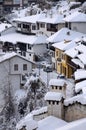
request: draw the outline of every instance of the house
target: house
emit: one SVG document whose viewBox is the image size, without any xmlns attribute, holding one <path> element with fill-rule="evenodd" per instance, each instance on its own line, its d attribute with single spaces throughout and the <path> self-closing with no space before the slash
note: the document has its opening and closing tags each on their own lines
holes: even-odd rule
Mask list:
<svg viewBox="0 0 86 130">
<path fill-rule="evenodd" d="M 28 2 L 28 0 L 3 0 L 3 5 L 4 13 L 6 13 L 11 12 L 13 8 L 17 8 L 27 6 Z"/>
<path fill-rule="evenodd" d="M 41 34 L 35 35 L 27 35 L 15 32 L 13 33 L 9 34 L 11 33 L 1 36 L 0 39 L 1 43 L 3 46 L 3 51 L 13 51 L 13 50 L 20 53 L 20 55 L 21 55 L 25 56 L 28 60 L 32 61 L 36 61 L 38 57 L 39 56 L 43 56 L 43 54 L 47 52 L 47 40 L 46 42 L 47 37 L 44 35 L 39 35 Z"/>
<path fill-rule="evenodd" d="M 73 69 L 74 67 L 75 69 L 73 70 L 81 69 L 85 69 L 86 61 L 85 59 L 86 55 L 85 57 L 85 52 L 86 48 L 85 43 L 83 40 L 80 40 L 75 42 L 76 44 L 76 46 L 65 51 L 65 53 L 67 56 L 69 60 L 67 61 L 70 61 L 70 65 L 74 65 Z M 76 82 L 77 82 L 77 81 L 76 80 Z"/>
<path fill-rule="evenodd" d="M 44 18 L 37 20 L 37 24 L 40 32 L 46 34 L 48 36 L 50 36 L 61 29 L 61 28 L 65 27 L 65 24 L 63 20 L 64 16 L 60 14 L 53 14 L 52 12 L 49 14 L 48 15 L 46 11 L 45 14 L 46 15 L 45 18 Z"/>
<path fill-rule="evenodd" d="M 39 14 L 33 15 L 20 18 L 16 19 L 15 19 L 12 21 L 16 28 L 16 31 L 23 33 L 30 34 L 36 34 L 36 33 L 39 29 L 37 23 L 36 23 L 38 20 L 43 18 L 44 16 L 45 18 L 45 15 L 41 13 Z"/>
<path fill-rule="evenodd" d="M 75 42 L 72 42 L 72 40 L 76 39 L 78 37 L 86 36 L 82 33 L 77 32 L 67 29 L 69 28 L 63 28 L 57 32 L 53 35 L 48 38 L 47 39 L 49 43 L 50 47 L 50 51 L 52 56 L 52 61 L 53 65 L 58 72 L 67 76 L 67 77 L 71 77 L 71 76 L 73 73 L 75 69 L 73 69 L 74 63 L 70 62 L 72 63 L 69 63 L 71 60 L 71 58 L 65 54 L 65 51 L 69 50 L 69 49 L 74 47 L 72 46 L 77 46 Z M 51 41 L 52 47 L 50 44 Z M 70 51 L 69 51 L 70 53 L 72 52 Z M 69 71 L 70 73 L 70 74 L 68 73 Z M 62 68 L 63 65 L 63 70 Z M 53 43 L 55 44 L 52 44 Z M 72 67 L 71 65 L 72 64 Z"/>
<path fill-rule="evenodd" d="M 71 41 L 78 37 L 81 37 L 85 35 L 85 34 L 70 30 L 71 29 L 65 28 L 60 29 L 58 32 L 57 32 L 48 38 L 47 38 L 49 49 L 50 47 L 50 52 L 52 56 L 52 60 L 54 68 L 56 68 L 56 64 L 55 55 L 55 47 L 50 45 L 54 44 L 52 43 L 56 43 L 64 41 Z"/>
<path fill-rule="evenodd" d="M 55 49 L 55 65 L 56 71 L 60 74 L 62 74 L 68 78 L 71 78 L 71 75 L 73 75 L 76 65 L 73 65 L 75 64 L 71 62 L 71 58 L 69 58 L 69 56 L 65 54 L 65 51 L 69 50 L 69 49 L 74 47 L 75 45 L 76 47 L 76 43 L 74 41 L 70 42 L 68 41 L 64 41 L 62 42 L 56 43 L 52 45 Z"/>
<path fill-rule="evenodd" d="M 49 36 L 53 34 L 59 30 L 63 27 L 65 26 L 65 22 L 63 20 L 64 16 L 59 14 L 53 14 L 55 15 L 51 14 L 41 13 L 39 14 L 33 15 L 21 18 L 15 19 L 12 21 L 16 28 L 16 31 L 23 33 L 32 34 L 36 34 L 38 32 L 42 33 L 40 34 L 44 34 L 48 36 Z"/>
<path fill-rule="evenodd" d="M 64 40 L 70 41 L 75 39 L 78 38 L 83 37 L 86 35 L 83 33 L 81 33 L 74 30 L 70 30 L 69 28 L 65 27 L 59 30 L 59 31 L 55 33 L 51 36 L 48 38 L 47 39 L 48 42 L 53 43 L 60 42 Z"/>
<path fill-rule="evenodd" d="M 85 25 L 86 27 L 86 14 L 79 12 L 75 12 L 71 14 L 65 18 L 64 17 L 65 25 L 66 27 L 72 30 L 86 34 Z"/>
<path fill-rule="evenodd" d="M 5 95 L 8 90 L 9 92 L 9 88 L 13 97 L 14 96 L 16 91 L 16 90 L 21 89 L 23 85 L 24 85 L 26 81 L 24 77 L 25 74 L 27 74 L 31 73 L 32 69 L 32 65 L 34 64 L 23 57 L 13 52 L 11 53 L 7 53 L 1 56 L 0 57 L 0 74 L 1 72 L 0 81 L 0 96 L 1 100 L 0 105 L 0 112 L 3 107 L 3 105 L 5 102 L 6 97 L 5 96 L 7 95 Z"/>
</svg>

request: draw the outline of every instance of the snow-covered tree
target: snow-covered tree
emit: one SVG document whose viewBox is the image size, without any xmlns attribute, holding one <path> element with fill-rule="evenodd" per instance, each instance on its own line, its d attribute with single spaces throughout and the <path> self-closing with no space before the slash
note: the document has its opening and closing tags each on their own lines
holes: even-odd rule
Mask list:
<svg viewBox="0 0 86 130">
<path fill-rule="evenodd" d="M 24 86 L 27 91 L 27 99 L 29 107 L 30 112 L 31 111 L 36 108 L 40 106 L 41 108 L 44 104 L 44 102 L 43 98 L 46 92 L 47 88 L 43 82 L 41 81 L 40 76 L 39 78 L 36 74 L 32 74 L 27 80 L 26 84 L 24 85 L 26 86 Z"/>
</svg>

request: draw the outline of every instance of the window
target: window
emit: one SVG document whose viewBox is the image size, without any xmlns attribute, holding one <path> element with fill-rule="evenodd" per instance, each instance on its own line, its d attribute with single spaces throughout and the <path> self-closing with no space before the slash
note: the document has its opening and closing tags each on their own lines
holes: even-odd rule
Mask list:
<svg viewBox="0 0 86 130">
<path fill-rule="evenodd" d="M 56 88 L 57 89 L 58 89 L 57 85 Z"/>
<path fill-rule="evenodd" d="M 28 43 L 28 49 L 32 50 L 31 49 L 31 47 Z"/>
<path fill-rule="evenodd" d="M 25 75 L 22 75 L 22 81 L 25 81 L 26 80 Z"/>
<path fill-rule="evenodd" d="M 18 64 L 15 64 L 14 67 L 14 71 L 18 71 Z"/>
<path fill-rule="evenodd" d="M 50 105 L 51 103 L 51 101 L 47 101 L 49 102 Z"/>
<path fill-rule="evenodd" d="M 43 23 L 41 23 L 40 26 L 41 28 L 45 28 L 45 24 Z"/>
<path fill-rule="evenodd" d="M 34 25 L 32 25 L 32 30 L 36 30 L 36 26 Z"/>
<path fill-rule="evenodd" d="M 27 64 L 23 64 L 23 70 L 27 70 Z"/>
<path fill-rule="evenodd" d="M 26 29 L 30 29 L 30 26 L 25 24 L 23 24 L 23 28 Z"/>
<path fill-rule="evenodd" d="M 62 90 L 62 87 L 60 85 L 59 90 Z"/>
<path fill-rule="evenodd" d="M 55 101 L 52 101 L 53 106 L 55 103 Z"/>
<path fill-rule="evenodd" d="M 65 60 L 65 56 L 66 55 L 62 54 L 62 59 Z"/>
<path fill-rule="evenodd" d="M 58 106 L 59 102 L 59 101 L 56 102 Z"/>
<path fill-rule="evenodd" d="M 21 28 L 21 24 L 18 24 L 18 27 Z"/>
<path fill-rule="evenodd" d="M 56 56 L 58 56 L 58 51 L 56 51 Z"/>
<path fill-rule="evenodd" d="M 54 89 L 54 86 L 52 86 L 52 89 Z"/>
<path fill-rule="evenodd" d="M 26 52 L 23 51 L 22 54 L 24 56 L 26 56 Z"/>
</svg>

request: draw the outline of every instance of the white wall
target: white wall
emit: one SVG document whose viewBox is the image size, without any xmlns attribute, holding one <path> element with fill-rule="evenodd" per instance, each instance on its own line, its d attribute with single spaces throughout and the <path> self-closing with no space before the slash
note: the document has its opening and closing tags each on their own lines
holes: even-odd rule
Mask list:
<svg viewBox="0 0 86 130">
<path fill-rule="evenodd" d="M 14 74 L 23 74 L 29 72 L 31 72 L 32 68 L 32 63 L 28 61 L 24 60 L 23 59 L 18 57 L 15 57 L 11 59 L 10 64 L 10 69 L 11 67 L 10 71 L 12 71 L 9 73 Z M 19 68 L 18 71 L 14 71 L 14 64 L 18 64 Z M 27 64 L 27 70 L 25 72 L 23 69 L 23 64 Z"/>
<path fill-rule="evenodd" d="M 23 58 L 16 57 L 12 58 L 10 60 L 6 60 L 6 61 L 0 63 L 0 110 L 3 106 L 5 101 L 4 99 L 7 99 L 3 97 L 5 96 L 4 93 L 6 94 L 7 92 L 8 86 L 10 86 L 13 97 L 15 92 L 16 92 L 16 90 L 20 89 L 21 77 L 22 74 L 26 73 L 31 72 L 32 68 L 32 63 L 22 59 Z M 14 64 L 18 64 L 19 65 L 19 69 L 18 71 L 14 71 Z M 27 64 L 27 71 L 23 71 L 23 64 Z"/>
<path fill-rule="evenodd" d="M 82 32 L 80 33 L 85 33 L 86 35 L 86 22 L 84 23 L 80 23 L 82 22 L 78 23 L 71 23 L 71 29 L 75 31 Z"/>
<path fill-rule="evenodd" d="M 35 45 L 33 46 L 33 50 L 36 55 L 42 55 L 46 52 L 47 52 L 46 44 L 38 44 L 40 45 Z"/>
<path fill-rule="evenodd" d="M 38 55 L 43 56 L 44 53 L 47 52 L 46 44 L 36 44 L 35 46 L 35 44 L 31 46 L 31 49 L 28 49 L 28 45 L 27 47 L 26 58 L 31 61 L 34 61 L 34 55 Z M 31 54 L 31 55 L 30 56 L 30 54 Z"/>
</svg>

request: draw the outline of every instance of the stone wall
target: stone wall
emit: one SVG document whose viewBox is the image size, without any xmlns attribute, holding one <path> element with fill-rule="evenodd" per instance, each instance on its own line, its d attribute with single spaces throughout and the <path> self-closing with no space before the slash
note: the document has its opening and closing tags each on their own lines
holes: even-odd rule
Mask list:
<svg viewBox="0 0 86 130">
<path fill-rule="evenodd" d="M 64 101 L 49 101 L 48 103 L 47 101 L 48 111 L 48 116 L 52 116 L 51 115 L 59 118 L 64 119 L 64 107 L 62 102 Z"/>
<path fill-rule="evenodd" d="M 83 105 L 77 102 L 75 103 L 74 103 L 70 105 L 64 107 L 65 113 L 64 119 L 69 122 L 72 121 L 83 118 L 86 118 L 86 105 Z"/>
<path fill-rule="evenodd" d="M 49 113 L 46 112 L 36 115 L 33 116 L 33 120 L 34 120 L 38 121 L 43 119 L 47 117 L 49 115 L 47 114 Z"/>
</svg>

